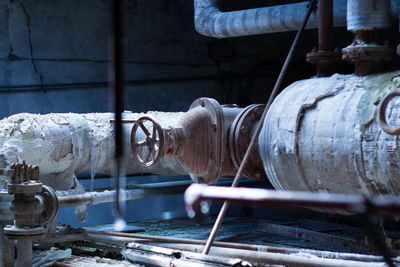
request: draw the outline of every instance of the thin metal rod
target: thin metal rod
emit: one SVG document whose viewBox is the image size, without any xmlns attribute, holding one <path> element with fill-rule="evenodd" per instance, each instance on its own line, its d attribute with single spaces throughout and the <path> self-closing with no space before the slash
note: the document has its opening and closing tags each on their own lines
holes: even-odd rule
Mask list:
<svg viewBox="0 0 400 267">
<path fill-rule="evenodd" d="M 116 189 L 115 200 L 115 209 L 117 217 L 122 217 L 123 212 L 120 203 L 120 182 L 122 170 L 121 169 L 123 154 L 124 153 L 123 144 L 122 116 L 123 108 L 123 47 L 122 43 L 123 33 L 123 13 L 122 0 L 111 0 L 111 6 L 112 13 L 111 17 L 112 21 L 111 46 L 110 77 L 110 96 L 112 99 L 112 109 L 115 113 L 114 135 L 115 137 L 115 149 L 114 153 L 115 161 L 115 185 Z"/>
<path fill-rule="evenodd" d="M 311 14 L 316 4 L 316 0 L 311 0 L 309 4 L 308 9 L 303 22 L 297 34 L 286 59 L 278 78 L 273 89 L 259 123 L 255 131 L 245 155 L 236 175 L 232 184 L 232 187 L 237 187 L 240 181 L 243 172 L 252 152 L 262 128 L 267 112 L 279 90 L 283 81 L 292 58 L 300 36 L 304 30 Z M 212 229 L 202 254 L 206 256 L 209 252 L 213 242 L 229 208 L 230 205 L 228 201 L 225 201 L 219 213 L 215 223 Z"/>
</svg>

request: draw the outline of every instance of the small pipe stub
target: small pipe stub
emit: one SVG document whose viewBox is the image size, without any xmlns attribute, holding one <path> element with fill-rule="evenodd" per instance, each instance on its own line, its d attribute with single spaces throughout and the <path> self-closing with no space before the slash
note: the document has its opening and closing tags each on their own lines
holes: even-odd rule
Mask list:
<svg viewBox="0 0 400 267">
<path fill-rule="evenodd" d="M 378 34 L 376 30 L 370 31 L 365 31 L 361 30 L 356 32 L 356 36 L 353 43 L 347 47 L 342 49 L 343 60 L 348 61 L 355 64 L 355 74 L 359 76 L 363 76 L 368 75 L 372 73 L 381 72 L 384 70 L 383 62 L 391 61 L 394 55 L 393 49 L 387 41 L 383 44 L 380 44 Z"/>
<path fill-rule="evenodd" d="M 341 61 L 342 57 L 342 56 L 341 52 L 339 48 L 337 48 L 333 51 L 321 51 L 316 47 L 314 47 L 312 51 L 308 53 L 307 52 L 306 58 L 307 62 L 313 64 L 317 65 L 317 74 L 319 77 L 323 77 L 332 75 L 334 72 L 335 67 L 334 63 Z"/>
</svg>

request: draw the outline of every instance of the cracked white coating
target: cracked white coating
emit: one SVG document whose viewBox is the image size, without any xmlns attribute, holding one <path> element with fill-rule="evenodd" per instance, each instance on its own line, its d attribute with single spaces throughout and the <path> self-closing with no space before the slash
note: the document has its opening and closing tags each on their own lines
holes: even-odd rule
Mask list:
<svg viewBox="0 0 400 267">
<path fill-rule="evenodd" d="M 27 164 L 39 165 L 42 181 L 56 190 L 67 190 L 77 186 L 75 174 L 82 173 L 96 173 L 111 174 L 113 167 L 114 138 L 112 125 L 110 121 L 114 116 L 110 113 L 93 113 L 85 114 L 63 113 L 54 113 L 45 115 L 22 113 L 0 120 L 0 167 L 5 167 L 15 162 L 21 162 L 25 160 Z M 152 173 L 166 175 L 181 175 L 186 173 L 175 158 L 167 156 L 161 158 L 159 162 L 147 169 L 138 166 L 131 156 L 129 146 L 129 136 L 132 124 L 124 124 L 124 142 L 125 152 L 124 163 L 127 174 L 146 173 Z M 162 127 L 176 126 L 183 113 L 147 112 L 160 123 Z M 136 119 L 144 113 L 125 112 L 122 117 L 129 120 Z"/>
</svg>

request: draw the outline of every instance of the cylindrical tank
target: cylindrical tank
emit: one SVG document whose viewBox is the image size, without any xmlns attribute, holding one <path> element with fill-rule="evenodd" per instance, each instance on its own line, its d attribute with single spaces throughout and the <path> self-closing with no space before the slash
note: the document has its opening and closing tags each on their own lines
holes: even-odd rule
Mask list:
<svg viewBox="0 0 400 267">
<path fill-rule="evenodd" d="M 354 75 L 340 75 L 336 74 L 327 78 L 315 78 L 296 82 L 284 90 L 276 99 L 271 106 L 266 117 L 259 139 L 260 152 L 267 175 L 273 186 L 280 190 L 321 191 L 350 194 L 355 193 L 361 193 L 366 195 L 395 194 L 400 194 L 400 141 L 398 137 L 389 135 L 382 131 L 376 120 L 377 106 L 382 96 L 387 92 L 398 87 L 400 83 L 400 71 L 395 72 L 358 77 Z M 393 100 L 387 109 L 388 120 L 391 125 L 400 125 L 400 103 Z"/>
</svg>

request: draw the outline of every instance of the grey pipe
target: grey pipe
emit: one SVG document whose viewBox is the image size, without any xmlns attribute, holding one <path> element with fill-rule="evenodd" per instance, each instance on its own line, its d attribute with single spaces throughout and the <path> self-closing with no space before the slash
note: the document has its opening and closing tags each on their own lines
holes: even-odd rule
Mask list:
<svg viewBox="0 0 400 267">
<path fill-rule="evenodd" d="M 375 28 L 379 29 L 388 28 L 390 27 L 390 16 L 391 0 L 348 0 L 347 11 L 347 29 L 352 31 L 361 30 L 371 30 Z"/>
<path fill-rule="evenodd" d="M 302 22 L 308 2 L 299 3 L 268 7 L 228 12 L 221 12 L 218 7 L 218 0 L 194 0 L 194 19 L 196 31 L 201 34 L 210 37 L 223 38 L 243 36 L 269 33 L 293 31 L 298 29 Z M 334 26 L 338 27 L 342 26 L 346 26 L 347 0 L 334 0 Z M 400 0 L 391 0 L 391 11 L 394 18 L 397 19 L 400 9 Z M 307 27 L 308 29 L 317 28 L 318 24 L 316 13 L 310 17 Z"/>
</svg>

